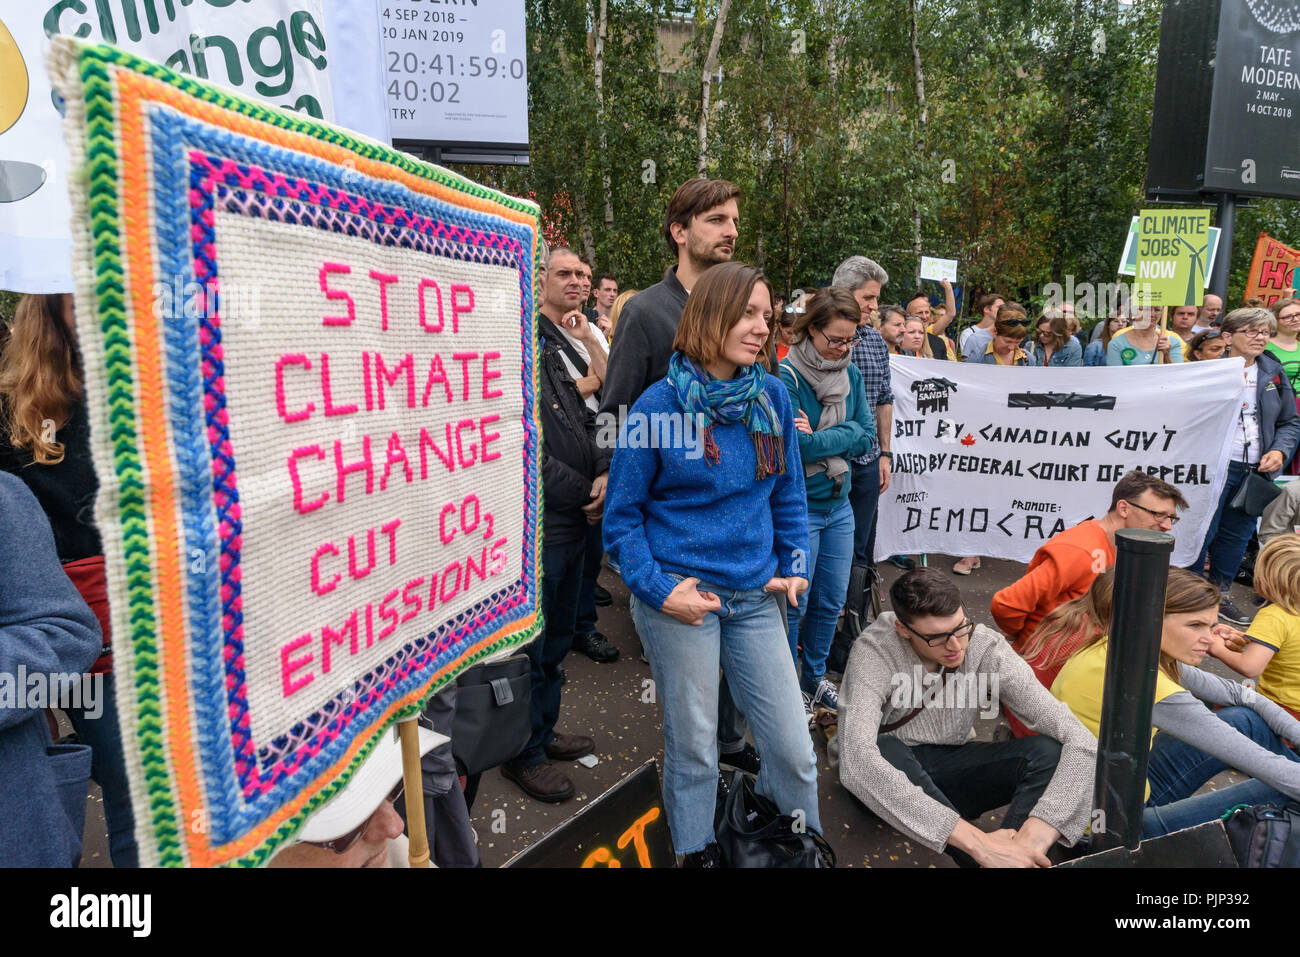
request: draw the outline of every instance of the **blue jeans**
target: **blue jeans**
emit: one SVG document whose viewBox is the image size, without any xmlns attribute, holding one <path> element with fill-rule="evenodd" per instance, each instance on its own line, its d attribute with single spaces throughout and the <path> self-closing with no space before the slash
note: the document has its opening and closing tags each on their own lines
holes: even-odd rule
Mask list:
<svg viewBox="0 0 1300 957">
<path fill-rule="evenodd" d="M 526 647 L 530 659 L 532 735 L 526 747 L 511 763 L 522 769 L 538 765 L 546 761 L 545 749 L 555 738 L 554 727 L 558 718 L 561 696 L 560 664 L 572 646 L 578 607 L 578 600 L 587 542 L 585 538 L 574 542 L 542 546 L 542 598 L 544 622 L 543 632 Z"/>
<path fill-rule="evenodd" d="M 804 691 L 814 694 L 824 673 L 838 617 L 845 603 L 850 572 L 854 557 L 854 517 L 849 501 L 842 501 L 827 514 L 809 509 L 808 516 L 810 552 L 808 564 L 810 588 L 800 595 L 798 610 L 789 616 L 789 644 L 796 663 L 801 661 L 800 682 Z M 801 655 L 799 649 L 800 639 L 803 646 Z"/>
<path fill-rule="evenodd" d="M 1250 470 L 1248 466 L 1239 460 L 1230 460 L 1228 472 L 1218 505 L 1196 563 L 1187 570 L 1201 576 L 1208 555 L 1211 563 L 1209 578 L 1223 593 L 1227 591 L 1237 572 L 1245 555 L 1248 543 L 1257 523 L 1257 519 L 1227 504 L 1239 490 Z"/>
<path fill-rule="evenodd" d="M 879 458 L 875 457 L 866 465 L 851 463 L 851 483 L 849 499 L 854 519 L 853 544 L 853 564 L 875 566 L 874 558 L 871 554 L 878 508 L 880 479 Z"/>
<path fill-rule="evenodd" d="M 664 800 L 675 851 L 684 854 L 700 851 L 712 841 L 718 782 L 717 747 L 718 670 L 721 666 L 736 702 L 747 716 L 762 760 L 756 789 L 775 803 L 782 813 L 802 817 L 807 828 L 820 833 L 815 756 L 775 596 L 758 589 L 738 591 L 702 582 L 697 588 L 717 594 L 723 607 L 706 615 L 702 626 L 687 625 L 632 597 L 632 618 L 648 649 L 663 717 L 665 743 Z"/>
<path fill-rule="evenodd" d="M 102 712 L 97 718 L 88 718 L 84 709 L 64 708 L 81 742 L 92 749 L 91 777 L 101 788 L 108 834 L 110 855 L 114 868 L 135 868 L 139 866 L 132 809 L 112 673 L 102 676 L 102 691 L 100 695 Z"/>
<path fill-rule="evenodd" d="M 1158 732 L 1153 743 L 1148 768 L 1148 781 L 1152 790 L 1143 817 L 1142 838 L 1147 839 L 1216 820 L 1233 806 L 1275 802 L 1285 804 L 1289 799 L 1266 783 L 1252 779 L 1225 789 L 1193 796 L 1196 791 L 1212 778 L 1229 768 L 1218 759 L 1164 732 Z M 1215 715 L 1267 750 L 1300 762 L 1299 757 L 1286 746 L 1254 710 L 1242 705 L 1216 710 Z"/>
</svg>

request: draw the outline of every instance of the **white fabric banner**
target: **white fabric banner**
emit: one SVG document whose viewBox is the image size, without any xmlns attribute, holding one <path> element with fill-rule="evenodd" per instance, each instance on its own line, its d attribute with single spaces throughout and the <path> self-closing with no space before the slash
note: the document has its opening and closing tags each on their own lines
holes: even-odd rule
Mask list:
<svg viewBox="0 0 1300 957">
<path fill-rule="evenodd" d="M 67 178 L 71 175 L 60 116 L 53 99 L 45 65 L 51 34 L 65 34 L 110 43 L 179 71 L 234 89 L 244 96 L 316 115 L 387 143 L 387 115 L 378 73 L 379 39 L 374 0 L 331 0 L 326 11 L 323 0 L 259 0 L 254 4 L 212 0 L 124 0 L 120 3 L 73 3 L 51 0 L 20 4 L 15 0 L 0 11 L 0 289 L 28 292 L 71 292 L 73 287 Z M 335 64 L 343 67 L 332 86 L 331 71 Z"/>
<path fill-rule="evenodd" d="M 1141 468 L 1178 487 L 1190 505 L 1173 531 L 1176 541 L 1172 564 L 1184 567 L 1194 562 L 1213 516 L 1224 481 L 1232 434 L 1244 384 L 1242 359 L 1232 359 L 1156 366 L 1101 368 L 1031 368 L 990 366 L 891 356 L 894 466 L 890 486 L 880 500 L 875 557 L 924 553 L 987 556 L 1026 562 L 1051 535 L 1108 511 L 1114 484 L 1128 471 Z"/>
</svg>

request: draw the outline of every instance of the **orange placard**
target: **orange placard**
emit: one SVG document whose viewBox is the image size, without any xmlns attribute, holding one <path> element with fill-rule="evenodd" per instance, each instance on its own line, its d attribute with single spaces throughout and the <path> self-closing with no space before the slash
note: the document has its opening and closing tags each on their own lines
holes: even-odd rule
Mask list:
<svg viewBox="0 0 1300 957">
<path fill-rule="evenodd" d="M 1257 297 L 1262 298 L 1268 306 L 1277 300 L 1294 294 L 1293 283 L 1293 271 L 1300 262 L 1300 251 L 1285 245 L 1265 233 L 1260 233 L 1250 267 L 1244 299 Z"/>
</svg>

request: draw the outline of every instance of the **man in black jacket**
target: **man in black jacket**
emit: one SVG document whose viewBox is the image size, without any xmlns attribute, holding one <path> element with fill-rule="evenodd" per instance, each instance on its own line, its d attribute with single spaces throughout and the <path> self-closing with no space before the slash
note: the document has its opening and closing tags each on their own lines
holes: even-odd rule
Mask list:
<svg viewBox="0 0 1300 957">
<path fill-rule="evenodd" d="M 574 796 L 574 783 L 546 760 L 572 761 L 595 750 L 592 738 L 554 732 L 561 698 L 561 662 L 572 646 L 589 522 L 601 517 L 611 451 L 597 447 L 594 417 L 564 361 L 563 352 L 567 345 L 559 327 L 598 350 L 582 309 L 581 261 L 570 249 L 556 248 L 549 253 L 538 320 L 539 356 L 539 413 L 542 429 L 542 477 L 544 502 L 542 599 L 545 622 L 543 633 L 527 647 L 531 663 L 532 735 L 523 752 L 503 766 L 503 773 L 533 798 L 558 803 Z"/>
<path fill-rule="evenodd" d="M 625 414 L 646 389 L 667 374 L 672 345 L 689 292 L 703 272 L 714 264 L 731 261 L 738 235 L 738 208 L 739 188 L 725 180 L 690 179 L 676 190 L 667 209 L 664 237 L 678 264 L 666 271 L 664 279 L 632 297 L 624 305 L 611 346 L 607 380 L 602 392 L 601 413 Z"/>
</svg>

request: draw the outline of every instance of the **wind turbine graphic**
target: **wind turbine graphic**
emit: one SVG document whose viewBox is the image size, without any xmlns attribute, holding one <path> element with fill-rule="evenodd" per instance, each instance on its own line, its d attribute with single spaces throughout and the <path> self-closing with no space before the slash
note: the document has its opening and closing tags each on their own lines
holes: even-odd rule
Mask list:
<svg viewBox="0 0 1300 957">
<path fill-rule="evenodd" d="M 1196 301 L 1196 290 L 1204 288 L 1207 249 L 1208 241 L 1198 249 L 1180 235 L 1177 240 L 1187 248 L 1190 269 L 1187 290 L 1182 305 L 1194 305 Z"/>
<path fill-rule="evenodd" d="M 4 22 L 0 19 L 0 77 L 4 78 L 0 85 L 0 135 L 12 128 L 23 114 L 29 94 L 29 75 L 21 50 Z M 40 189 L 46 179 L 46 171 L 39 165 L 22 161 L 0 159 L 0 203 L 15 202 L 26 198 Z"/>
</svg>

